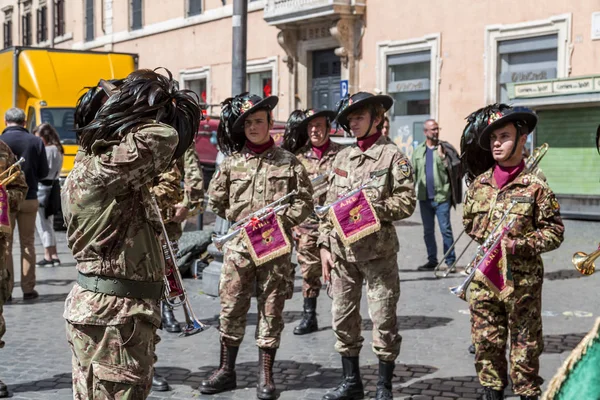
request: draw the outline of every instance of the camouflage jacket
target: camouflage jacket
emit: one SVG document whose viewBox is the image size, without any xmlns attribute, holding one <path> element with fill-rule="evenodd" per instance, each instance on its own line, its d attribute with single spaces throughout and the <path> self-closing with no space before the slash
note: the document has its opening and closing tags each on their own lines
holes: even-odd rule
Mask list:
<svg viewBox="0 0 600 400">
<path fill-rule="evenodd" d="M 169 170 L 154 178 L 151 192 L 155 196 L 160 209 L 167 231 L 170 241 L 178 241 L 182 234 L 182 224 L 170 220 L 175 216 L 176 210 L 175 205 L 180 204 L 189 209 L 192 215 L 202 211 L 204 198 L 203 173 L 194 146 L 192 146 L 186 152 Z M 181 186 L 182 179 L 184 183 L 183 189 Z"/>
<path fill-rule="evenodd" d="M 291 233 L 291 228 L 300 224 L 313 212 L 312 187 L 306 170 L 293 154 L 274 145 L 260 155 L 255 154 L 245 147 L 239 152 L 225 158 L 209 184 L 209 206 L 217 215 L 230 221 L 235 222 L 245 217 L 297 189 L 298 194 L 292 197 L 290 205 L 281 215 L 284 227 L 289 237 Z M 233 240 L 227 244 L 236 250 L 245 251 L 244 246 L 238 235 L 238 240 Z"/>
<path fill-rule="evenodd" d="M 332 175 L 332 163 L 336 155 L 345 147 L 331 140 L 328 148 L 320 160 L 314 152 L 310 143 L 301 148 L 298 152 L 296 156 L 305 168 L 311 180 L 321 175 L 325 177 L 324 183 L 313 186 L 313 200 L 315 206 L 324 204 L 326 200 L 328 181 Z M 311 214 L 299 227 L 299 232 L 306 234 L 317 230 L 319 222 L 315 215 Z"/>
<path fill-rule="evenodd" d="M 515 216 L 515 224 L 507 234 L 508 238 L 515 240 L 514 255 L 510 254 L 513 249 L 507 249 L 507 259 L 516 285 L 530 285 L 541 281 L 543 277 L 543 265 L 540 254 L 558 248 L 563 240 L 564 228 L 560 214 L 560 206 L 547 183 L 534 174 L 524 171 L 502 189 L 498 189 L 493 178 L 493 167 L 474 180 L 467 191 L 463 211 L 463 224 L 466 232 L 481 245 L 498 223 L 513 200 L 517 201 L 503 225 L 507 223 L 511 216 Z M 499 234 L 501 227 L 496 230 Z"/>
<path fill-rule="evenodd" d="M 20 208 L 21 202 L 24 200 L 28 190 L 28 186 L 26 182 L 24 173 L 17 167 L 18 174 L 15 179 L 6 186 L 8 196 L 9 208 L 11 213 L 18 211 Z M 0 174 L 6 170 L 16 162 L 16 158 L 14 154 L 6 143 L 0 141 Z M 8 174 L 0 178 L 2 180 L 7 178 Z"/>
<path fill-rule="evenodd" d="M 77 154 L 74 166 L 65 182 L 62 193 L 62 206 L 67 229 L 68 244 L 77 263 L 77 268 L 81 273 L 141 281 L 159 282 L 164 280 L 164 262 L 158 237 L 161 231 L 159 217 L 153 210 L 149 187 L 153 179 L 167 168 L 178 142 L 177 132 L 169 126 L 158 124 L 145 124 L 135 128 L 120 140 L 110 141 L 99 140 L 93 146 L 91 156 L 80 150 Z M 110 325 L 126 323 L 132 317 L 145 318 L 156 326 L 160 326 L 160 312 L 157 300 L 133 299 L 92 292 L 75 285 L 66 301 L 64 317 L 69 321 L 77 324 Z"/>
<path fill-rule="evenodd" d="M 393 222 L 411 216 L 415 209 L 416 199 L 414 188 L 412 168 L 408 159 L 387 137 L 382 136 L 368 149 L 363 153 L 358 146 L 348 147 L 339 152 L 332 165 L 334 175 L 330 183 L 326 201 L 327 204 L 334 202 L 340 196 L 358 187 L 365 182 L 372 176 L 378 176 L 371 184 L 377 189 L 365 189 L 381 222 L 381 229 L 346 248 L 338 237 L 332 223 L 328 218 L 322 221 L 319 228 L 320 236 L 317 245 L 329 248 L 331 252 L 350 262 L 365 261 L 394 255 L 399 249 L 399 243 Z"/>
</svg>

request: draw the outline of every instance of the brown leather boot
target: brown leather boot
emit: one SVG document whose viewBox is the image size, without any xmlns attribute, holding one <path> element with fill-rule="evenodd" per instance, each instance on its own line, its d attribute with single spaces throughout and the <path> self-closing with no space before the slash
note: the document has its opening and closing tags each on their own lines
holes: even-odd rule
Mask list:
<svg viewBox="0 0 600 400">
<path fill-rule="evenodd" d="M 257 391 L 257 398 L 263 400 L 272 400 L 276 399 L 276 389 L 272 374 L 273 366 L 277 349 L 259 348 L 259 365 Z"/>
<path fill-rule="evenodd" d="M 240 347 L 226 346 L 221 341 L 220 364 L 218 369 L 210 376 L 208 380 L 202 381 L 200 388 L 200 392 L 203 394 L 214 394 L 229 390 L 235 389 L 237 385 L 236 380 L 235 364 L 239 348 Z"/>
</svg>

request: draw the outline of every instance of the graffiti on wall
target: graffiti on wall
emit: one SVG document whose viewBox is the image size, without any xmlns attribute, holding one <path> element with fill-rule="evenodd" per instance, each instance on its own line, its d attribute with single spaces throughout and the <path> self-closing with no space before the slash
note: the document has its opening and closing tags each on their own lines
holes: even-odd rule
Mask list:
<svg viewBox="0 0 600 400">
<path fill-rule="evenodd" d="M 409 125 L 405 125 L 400 127 L 396 130 L 396 134 L 394 136 L 393 140 L 401 151 L 408 157 L 411 158 L 414 147 L 414 137 L 412 133 Z"/>
</svg>

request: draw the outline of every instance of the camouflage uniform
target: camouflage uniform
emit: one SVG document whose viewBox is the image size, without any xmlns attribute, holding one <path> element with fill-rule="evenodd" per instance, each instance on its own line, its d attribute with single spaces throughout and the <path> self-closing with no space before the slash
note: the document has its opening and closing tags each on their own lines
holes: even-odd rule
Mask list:
<svg viewBox="0 0 600 400">
<path fill-rule="evenodd" d="M 303 280 L 302 292 L 304 298 L 311 298 L 318 297 L 321 286 L 322 266 L 321 268 L 320 252 L 317 243 L 319 237 L 318 228 L 319 222 L 315 215 L 311 215 L 308 219 L 295 229 L 297 238 L 297 256 L 301 269 Z M 329 146 L 320 160 L 316 155 L 309 144 L 300 149 L 296 157 L 307 170 L 310 180 L 322 174 L 327 174 L 331 172 L 331 166 L 337 154 L 344 147 L 330 140 Z M 315 200 L 315 206 L 322 206 L 325 202 L 327 193 L 325 191 Z"/>
<path fill-rule="evenodd" d="M 77 262 L 77 269 L 82 274 L 143 282 L 163 282 L 164 262 L 159 241 L 160 222 L 151 205 L 149 185 L 155 177 L 167 168 L 178 142 L 178 134 L 173 128 L 162 124 L 143 124 L 127 134 L 119 141 L 97 141 L 93 147 L 93 154 L 87 155 L 82 151 L 78 152 L 73 169 L 67 178 L 62 193 L 62 206 L 67 227 L 68 244 Z M 77 283 L 66 299 L 64 317 L 67 321 L 67 337 L 73 353 L 73 386 L 75 399 L 106 398 L 138 399 L 145 398 L 150 390 L 155 357 L 156 331 L 161 322 L 159 300 L 115 296 L 85 289 Z"/>
<path fill-rule="evenodd" d="M 5 343 L 1 340 L 6 331 L 5 321 L 3 317 L 3 306 L 6 301 L 11 295 L 9 270 L 5 259 L 6 255 L 6 251 L 9 245 L 8 238 L 10 233 L 6 233 L 0 232 L 0 348 L 3 348 Z M 15 180 L 14 180 L 6 186 L 8 196 L 9 208 L 10 212 L 18 211 L 21 203 L 25 198 L 28 188 L 23 172 L 19 172 Z M 16 158 L 8 145 L 0 140 L 0 174 L 16 162 Z M 1 179 L 8 177 L 4 176 Z"/>
<path fill-rule="evenodd" d="M 496 390 L 503 390 L 507 383 L 506 341 L 510 336 L 510 373 L 514 393 L 523 396 L 536 396 L 541 393 L 540 386 L 543 381 L 539 374 L 539 357 L 543 349 L 541 309 L 541 298 L 543 275 L 543 265 L 540 254 L 558 248 L 563 240 L 564 229 L 557 200 L 547 183 L 534 174 L 523 172 L 500 191 L 495 184 L 492 168 L 475 179 L 469 188 L 464 205 L 463 221 L 466 232 L 479 243 L 483 242 L 498 223 L 513 200 L 518 202 L 509 213 L 516 217 L 515 224 L 507 234 L 508 238 L 515 240 L 514 253 L 508 248 L 507 262 L 511 270 L 514 282 L 514 292 L 504 301 L 499 300 L 486 285 L 475 280 L 471 283 L 470 306 L 472 330 L 472 340 L 476 347 L 475 364 L 481 385 Z"/>
<path fill-rule="evenodd" d="M 397 261 L 399 243 L 393 222 L 409 217 L 414 211 L 416 201 L 412 171 L 408 158 L 383 135 L 363 153 L 357 146 L 346 148 L 337 155 L 332 166 L 335 174 L 330 183 L 326 204 L 335 201 L 338 196 L 355 188 L 369 179 L 372 173 L 380 176 L 371 183 L 377 190 L 366 189 L 381 223 L 380 230 L 347 247 L 340 240 L 329 219 L 323 221 L 320 226 L 319 246 L 329 248 L 335 264 L 331 274 L 333 302 L 332 308 L 333 320 L 332 324 L 337 340 L 335 348 L 344 357 L 357 357 L 362 346 L 360 304 L 363 280 L 367 281 L 367 296 L 370 316 L 373 322 L 373 350 L 380 360 L 388 362 L 396 360 L 400 350 L 401 337 L 397 330 L 396 306 L 400 295 L 400 288 Z"/>
<path fill-rule="evenodd" d="M 181 223 L 171 221 L 176 212 L 175 205 L 180 204 L 187 208 L 193 214 L 202 212 L 204 196 L 203 172 L 194 145 L 188 149 L 183 157 L 178 160 L 171 168 L 154 179 L 154 184 L 152 191 L 162 212 L 162 215 L 170 242 L 175 242 L 179 240 L 182 234 L 182 228 Z M 184 179 L 184 187 L 182 191 L 181 184 Z"/>
<path fill-rule="evenodd" d="M 259 155 L 252 153 L 246 146 L 239 152 L 225 158 L 211 181 L 209 191 L 210 195 L 209 206 L 217 215 L 230 221 L 237 221 L 294 190 L 298 190 L 298 194 L 293 197 L 290 207 L 281 215 L 284 228 L 288 236 L 291 237 L 291 229 L 303 221 L 313 211 L 312 188 L 305 169 L 292 154 L 280 148 L 274 146 Z M 220 281 L 219 293 L 221 306 L 220 321 L 221 341 L 224 345 L 238 347 L 243 340 L 246 324 L 246 316 L 250 306 L 250 301 L 256 281 L 259 316 L 256 332 L 257 347 L 268 349 L 278 349 L 283 325 L 282 314 L 286 298 L 290 297 L 291 255 L 287 254 L 257 267 L 252 260 L 245 243 L 239 236 L 225 244 L 223 268 Z"/>
</svg>

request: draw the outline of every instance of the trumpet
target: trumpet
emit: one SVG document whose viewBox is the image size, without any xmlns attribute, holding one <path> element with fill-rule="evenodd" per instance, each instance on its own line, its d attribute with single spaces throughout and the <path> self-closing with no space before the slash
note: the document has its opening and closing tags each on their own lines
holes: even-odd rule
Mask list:
<svg viewBox="0 0 600 400">
<path fill-rule="evenodd" d="M 165 274 L 164 278 L 165 286 L 165 296 L 164 301 L 171 307 L 176 307 L 181 306 L 185 316 L 186 324 L 183 328 L 182 333 L 178 336 L 190 336 L 203 331 L 209 328 L 209 326 L 200 322 L 192 310 L 183 282 L 179 269 L 176 264 L 176 256 L 170 241 L 155 197 L 153 194 L 151 202 L 160 221 L 162 233 L 161 238 L 161 245 L 163 252 L 165 263 Z"/>
<path fill-rule="evenodd" d="M 434 274 L 436 278 L 445 277 L 451 272 L 454 271 L 459 260 L 464 254 L 473 241 L 472 238 L 465 248 L 456 259 L 454 263 L 445 271 L 440 271 L 440 267 L 445 261 L 448 256 L 457 243 L 459 239 L 465 231 L 464 228 L 445 254 L 434 270 Z M 530 156 L 525 160 L 525 170 L 531 173 L 535 173 L 540 162 L 547 152 L 549 147 L 548 143 L 545 143 L 535 148 Z M 467 269 L 465 269 L 467 273 L 471 272 Z"/>
<path fill-rule="evenodd" d="M 20 170 L 15 168 L 17 168 L 26 160 L 22 157 L 7 169 L 1 173 L 0 174 L 0 178 L 3 178 L 0 182 L 0 185 L 5 186 L 12 182 L 12 181 L 16 179 L 21 172 Z M 4 178 L 5 174 L 9 176 Z"/>
<path fill-rule="evenodd" d="M 508 217 L 511 210 L 517 203 L 516 201 L 512 201 L 501 219 L 483 243 L 478 247 L 477 252 L 465 270 L 471 269 L 472 270 L 460 286 L 450 288 L 450 291 L 461 299 L 466 301 L 466 290 L 474 278 L 476 272 L 495 246 L 502 237 L 502 235 L 495 235 L 498 229 L 506 219 Z M 514 216 L 505 229 L 509 230 L 515 222 Z"/>
<path fill-rule="evenodd" d="M 594 262 L 600 255 L 600 244 L 597 250 L 589 254 L 582 252 L 576 252 L 572 258 L 572 262 L 574 266 L 581 274 L 586 275 L 592 275 L 595 271 L 595 266 Z"/>
<path fill-rule="evenodd" d="M 329 204 L 321 206 L 315 207 L 315 214 L 320 218 L 324 218 L 329 211 L 330 208 L 344 201 L 364 189 L 371 188 L 375 187 L 369 184 L 378 177 L 374 176 L 368 180 L 364 183 L 358 187 L 339 196 L 339 198 L 333 202 Z"/>
<path fill-rule="evenodd" d="M 282 207 L 282 203 L 294 195 L 298 194 L 298 190 L 293 190 L 293 191 L 273 202 L 250 214 L 246 217 L 235 223 L 230 228 L 230 233 L 219 236 L 213 235 L 212 242 L 219 249 L 221 249 L 225 243 L 237 236 L 247 224 L 256 219 L 262 220 L 271 214 L 276 213 L 288 207 L 289 203 Z"/>
<path fill-rule="evenodd" d="M 248 219 L 243 225 L 237 225 L 237 228 L 229 233 L 217 237 L 213 237 L 213 243 L 218 249 L 222 248 L 224 244 L 239 235 L 246 226 L 254 221 L 259 222 L 265 219 L 272 214 L 276 214 L 276 213 L 289 207 L 289 204 L 283 204 L 270 209 L 263 212 L 259 216 L 255 216 L 252 220 Z M 264 209 L 258 210 L 260 211 Z M 254 213 L 257 214 L 258 212 Z"/>
</svg>

